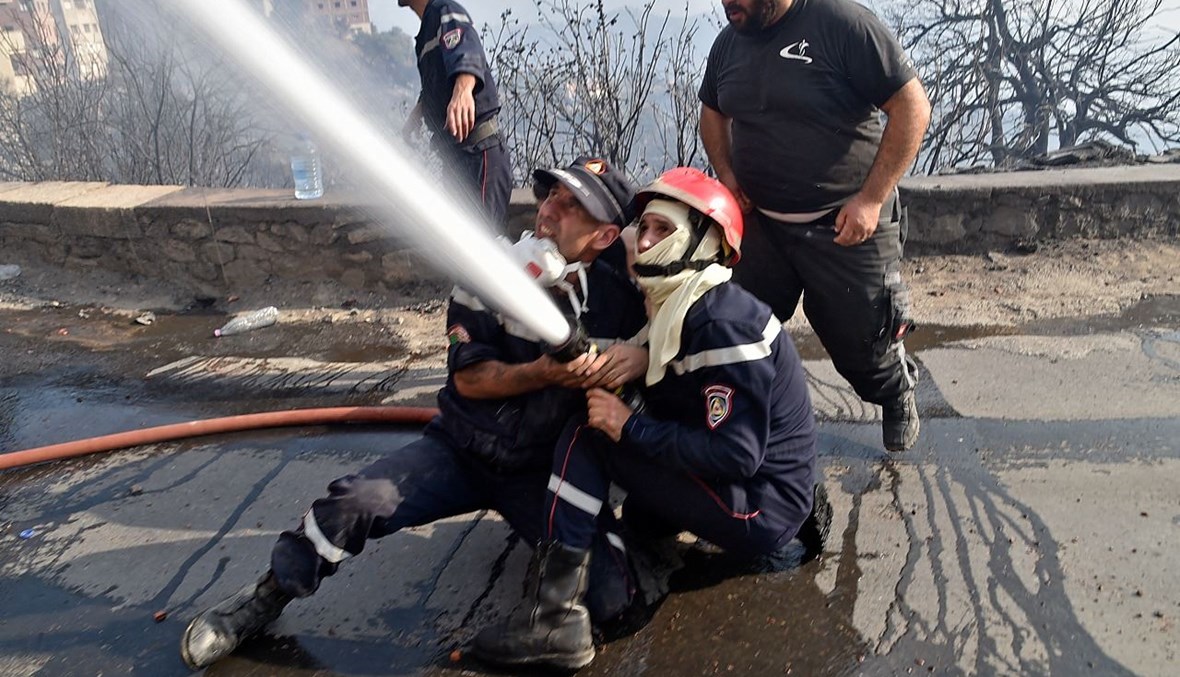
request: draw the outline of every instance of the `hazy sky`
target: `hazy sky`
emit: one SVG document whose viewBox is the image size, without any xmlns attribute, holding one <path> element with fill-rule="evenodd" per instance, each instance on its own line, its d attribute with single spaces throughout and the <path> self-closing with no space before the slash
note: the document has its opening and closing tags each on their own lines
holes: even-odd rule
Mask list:
<svg viewBox="0 0 1180 677">
<path fill-rule="evenodd" d="M 386 30 L 395 25 L 412 36 L 417 32 L 418 24 L 417 18 L 410 9 L 398 7 L 396 0 L 369 0 L 371 19 L 379 30 Z M 477 25 L 492 21 L 505 9 L 509 8 L 522 18 L 535 11 L 535 2 L 522 0 L 459 0 L 468 11 Z M 657 0 L 657 8 L 680 11 L 687 4 L 691 13 L 718 11 L 722 0 Z M 1172 30 L 1180 30 L 1180 0 L 1164 0 L 1160 24 Z M 607 7 L 643 4 L 642 0 L 606 0 Z M 872 7 L 875 3 L 871 0 L 862 0 L 862 4 Z"/>
<path fill-rule="evenodd" d="M 398 7 L 396 0 L 369 0 L 371 19 L 379 30 L 386 30 L 395 25 L 411 35 L 416 34 L 418 26 L 417 18 L 410 9 Z M 535 2 L 522 0 L 458 0 L 468 11 L 477 25 L 495 20 L 504 9 L 512 9 L 514 14 L 523 18 L 535 12 Z M 706 12 L 720 7 L 720 0 L 687 0 L 687 5 L 692 13 Z M 679 11 L 685 7 L 685 0 L 657 0 L 657 6 L 661 9 L 673 9 Z M 605 5 L 609 8 L 630 5 L 642 5 L 643 1 L 627 0 L 607 0 Z"/>
</svg>

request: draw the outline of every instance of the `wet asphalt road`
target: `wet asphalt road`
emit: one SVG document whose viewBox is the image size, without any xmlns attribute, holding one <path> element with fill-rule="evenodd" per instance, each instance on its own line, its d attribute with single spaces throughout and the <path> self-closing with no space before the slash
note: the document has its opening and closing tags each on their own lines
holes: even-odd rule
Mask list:
<svg viewBox="0 0 1180 677">
<path fill-rule="evenodd" d="M 923 438 L 916 450 L 891 457 L 880 451 L 878 413 L 855 399 L 822 359 L 807 363 L 822 428 L 821 453 L 836 514 L 826 554 L 817 561 L 773 571 L 751 571 L 693 549 L 653 621 L 633 636 L 609 642 L 586 674 L 802 674 L 1174 674 L 1180 648 L 1178 569 L 1180 562 L 1180 323 L 1168 312 L 1094 324 L 1094 333 L 1061 327 L 995 331 L 948 331 L 921 350 Z M 414 438 L 416 430 L 367 427 L 280 430 L 189 440 L 0 473 L 0 675 L 189 674 L 176 652 L 179 636 L 190 617 L 258 575 L 277 532 L 290 527 L 329 481 Z M 481 666 L 451 653 L 513 602 L 528 555 L 492 513 L 464 516 L 376 541 L 311 598 L 294 603 L 267 635 L 206 672 L 211 675 L 484 675 Z M 403 370 L 401 382 L 340 379 L 342 361 L 320 354 L 321 364 L 273 364 L 257 354 L 144 376 L 179 356 L 141 357 L 76 344 L 40 345 L 9 335 L 0 338 L 5 355 L 27 354 L 29 367 L 5 370 L 0 385 L 0 449 L 5 451 L 134 427 L 246 411 L 374 401 L 433 377 Z M 323 385 L 352 383 L 344 393 Z"/>
</svg>

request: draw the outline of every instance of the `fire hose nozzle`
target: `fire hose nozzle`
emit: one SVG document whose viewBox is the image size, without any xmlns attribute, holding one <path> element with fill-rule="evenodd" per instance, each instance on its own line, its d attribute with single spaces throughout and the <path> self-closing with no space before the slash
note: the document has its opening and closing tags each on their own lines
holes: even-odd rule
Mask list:
<svg viewBox="0 0 1180 677">
<path fill-rule="evenodd" d="M 549 347 L 548 354 L 560 363 L 567 363 L 593 350 L 593 345 L 581 323 L 571 319 L 569 336 L 563 343 Z"/>
</svg>

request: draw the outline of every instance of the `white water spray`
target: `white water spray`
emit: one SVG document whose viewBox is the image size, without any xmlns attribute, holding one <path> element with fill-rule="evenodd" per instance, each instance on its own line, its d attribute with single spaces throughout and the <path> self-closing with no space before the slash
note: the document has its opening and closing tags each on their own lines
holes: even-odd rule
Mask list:
<svg viewBox="0 0 1180 677">
<path fill-rule="evenodd" d="M 422 254 L 492 306 L 516 318 L 544 340 L 556 346 L 569 338 L 569 325 L 550 298 L 512 262 L 486 231 L 476 226 L 479 219 L 456 200 L 439 189 L 351 106 L 342 92 L 335 90 L 321 74 L 309 66 L 253 12 L 237 0 L 180 0 L 176 3 L 215 41 L 319 133 L 317 138 L 327 143 L 370 183 L 378 217 L 387 227 L 396 223 Z"/>
</svg>

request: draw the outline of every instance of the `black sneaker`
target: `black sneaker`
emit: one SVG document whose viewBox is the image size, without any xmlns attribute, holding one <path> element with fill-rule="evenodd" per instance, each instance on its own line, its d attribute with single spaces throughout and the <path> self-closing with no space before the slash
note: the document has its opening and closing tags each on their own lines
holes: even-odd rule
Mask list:
<svg viewBox="0 0 1180 677">
<path fill-rule="evenodd" d="M 903 392 L 894 402 L 882 404 L 882 424 L 883 444 L 887 451 L 898 452 L 910 449 L 916 442 L 919 436 L 920 424 L 914 389 Z"/>
<path fill-rule="evenodd" d="M 824 482 L 821 480 L 814 486 L 813 505 L 811 512 L 800 528 L 796 536 L 805 549 L 802 561 L 807 562 L 819 556 L 823 551 L 830 533 L 833 509 L 830 503 Z"/>
</svg>

